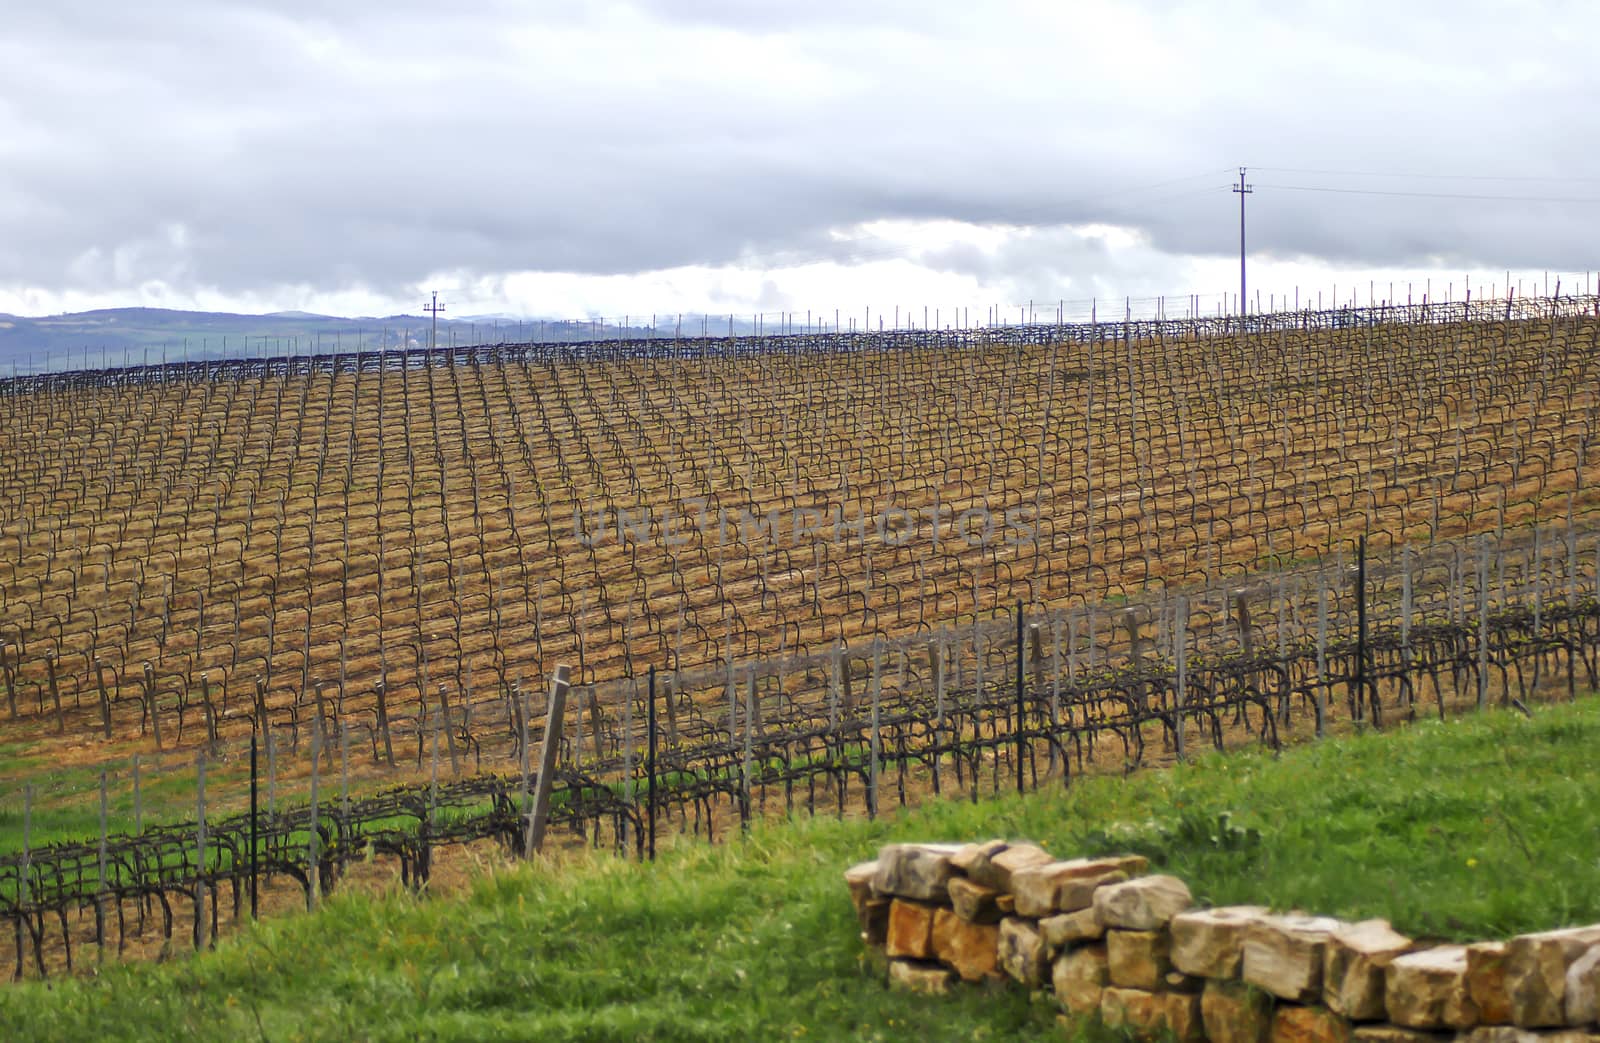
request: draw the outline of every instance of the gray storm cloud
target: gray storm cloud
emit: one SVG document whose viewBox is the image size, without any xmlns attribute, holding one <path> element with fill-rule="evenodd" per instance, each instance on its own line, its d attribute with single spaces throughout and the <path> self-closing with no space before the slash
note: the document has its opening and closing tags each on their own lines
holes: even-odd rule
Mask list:
<svg viewBox="0 0 1600 1043">
<path fill-rule="evenodd" d="M 111 293 L 153 282 L 259 298 L 277 286 L 366 287 L 403 297 L 431 271 L 489 278 L 524 271 L 617 275 L 694 265 L 752 267 L 854 258 L 829 233 L 885 218 L 1041 228 L 1114 223 L 1170 256 L 1226 256 L 1237 232 L 1230 168 L 1253 164 L 1252 247 L 1269 255 L 1381 266 L 1431 263 L 1590 267 L 1587 229 L 1600 206 L 1600 180 L 1584 182 L 1597 129 L 1583 44 L 1600 21 L 1591 5 L 1355 4 L 995 4 L 654 2 L 614 4 L 208 2 L 161 0 L 139 5 L 81 0 L 11 12 L 0 50 L 0 287 Z M 1115 250 L 1084 246 L 1081 237 L 1040 234 L 1003 251 L 926 250 L 923 264 L 1020 284 L 1117 266 Z M 1462 180 L 1480 174 L 1565 180 Z"/>
</svg>

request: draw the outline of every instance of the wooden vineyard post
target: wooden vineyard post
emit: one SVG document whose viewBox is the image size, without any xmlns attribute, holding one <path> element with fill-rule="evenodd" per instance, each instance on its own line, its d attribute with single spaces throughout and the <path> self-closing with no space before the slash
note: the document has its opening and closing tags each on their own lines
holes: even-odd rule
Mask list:
<svg viewBox="0 0 1600 1043">
<path fill-rule="evenodd" d="M 263 727 L 268 768 L 267 815 L 269 824 L 276 824 L 275 806 L 276 788 L 276 742 L 273 733 Z"/>
<path fill-rule="evenodd" d="M 1413 580 L 1411 572 L 1411 549 L 1409 545 L 1402 548 L 1402 599 L 1401 642 L 1402 660 L 1405 669 L 1409 671 L 1412 659 L 1411 632 L 1413 609 Z M 1401 691 L 1405 692 L 1406 706 L 1400 707 L 1414 717 L 1414 710 L 1415 697 L 1409 686 L 1403 686 Z"/>
<path fill-rule="evenodd" d="M 541 850 L 546 832 L 556 759 L 559 749 L 564 711 L 570 683 L 570 668 L 566 665 L 559 665 L 556 670 L 552 683 L 545 732 L 542 741 L 539 772 L 535 782 L 534 806 L 529 820 L 525 849 L 531 852 Z"/>
<path fill-rule="evenodd" d="M 258 723 L 253 719 L 250 740 L 250 775 L 249 790 L 250 812 L 249 845 L 249 869 L 250 875 L 249 888 L 250 918 L 253 923 L 258 918 L 258 854 L 259 850 L 258 835 L 259 810 L 258 799 L 259 795 L 258 778 L 258 744 L 259 728 Z"/>
<path fill-rule="evenodd" d="M 1487 707 L 1489 634 L 1488 611 L 1488 574 L 1489 570 L 1487 537 L 1480 537 L 1478 541 L 1477 585 L 1478 631 L 1477 666 L 1477 708 L 1480 712 Z"/>
<path fill-rule="evenodd" d="M 57 677 L 56 658 L 54 652 L 50 651 L 45 655 L 48 677 L 48 684 L 55 712 L 57 734 L 63 734 L 65 729 L 63 710 L 59 692 Z"/>
<path fill-rule="evenodd" d="M 518 732 L 520 780 L 518 810 L 520 821 L 524 823 L 523 834 L 523 857 L 531 857 L 531 830 L 526 824 L 531 822 L 532 817 L 529 796 L 530 755 L 528 718 L 531 708 L 520 688 L 520 681 L 514 681 L 511 689 Z"/>
<path fill-rule="evenodd" d="M 1172 652 L 1176 665 L 1176 711 L 1174 723 L 1174 742 L 1176 758 L 1181 762 L 1186 759 L 1185 738 L 1185 723 L 1187 672 L 1188 599 L 1180 595 L 1176 600 Z"/>
<path fill-rule="evenodd" d="M 677 712 L 677 696 L 679 680 L 679 675 L 675 670 L 666 683 L 667 734 L 669 747 L 676 747 L 679 740 Z"/>
<path fill-rule="evenodd" d="M 31 899 L 30 887 L 31 865 L 31 830 L 33 787 L 31 783 L 24 786 L 23 830 L 19 882 L 19 904 L 24 910 L 30 905 Z M 20 981 L 22 962 L 19 955 L 17 976 Z M 21 921 L 20 916 L 17 921 L 20 930 Z"/>
<path fill-rule="evenodd" d="M 112 729 L 110 700 L 104 677 L 104 663 L 96 656 L 93 662 L 95 670 L 99 697 L 102 722 L 103 737 L 109 740 L 112 736 Z"/>
<path fill-rule="evenodd" d="M 744 731 L 742 748 L 740 801 L 741 827 L 745 830 L 749 829 L 752 810 L 752 777 L 753 731 L 752 724 L 755 711 L 756 689 L 755 670 L 753 666 L 747 674 L 743 723 Z"/>
<path fill-rule="evenodd" d="M 1019 600 L 1016 606 L 1016 637 L 1015 650 L 1016 662 L 1015 693 L 1016 725 L 1014 750 L 1016 791 L 1020 796 L 1024 791 L 1024 767 L 1025 729 L 1024 628 L 1023 603 Z"/>
<path fill-rule="evenodd" d="M 135 826 L 135 835 L 142 835 L 142 767 L 140 755 L 135 754 L 132 759 L 134 816 Z"/>
<path fill-rule="evenodd" d="M 308 875 L 307 902 L 308 911 L 314 910 L 320 897 L 320 873 L 319 792 L 319 761 L 321 751 L 319 747 L 319 732 L 314 730 L 311 737 L 310 803 L 309 810 L 307 848 L 307 871 Z"/>
<path fill-rule="evenodd" d="M 1366 663 L 1367 655 L 1367 645 L 1366 536 L 1364 532 L 1358 538 L 1356 579 L 1357 643 L 1355 673 L 1355 695 L 1358 708 L 1364 704 L 1369 708 L 1371 722 L 1374 728 L 1381 727 L 1380 707 L 1375 683 L 1368 692 Z"/>
<path fill-rule="evenodd" d="M 646 801 L 648 856 L 652 862 L 656 859 L 656 808 L 657 786 L 656 769 L 657 747 L 657 719 L 656 668 L 652 665 L 649 669 L 648 680 L 646 780 L 647 792 Z"/>
<path fill-rule="evenodd" d="M 197 780 L 196 785 L 197 813 L 196 826 L 196 866 L 194 899 L 195 916 L 194 939 L 196 952 L 202 950 L 206 944 L 205 916 L 206 912 L 206 893 L 205 870 L 206 848 L 205 754 L 202 750 L 197 754 L 196 761 Z"/>
<path fill-rule="evenodd" d="M 146 710 L 151 722 L 151 726 L 157 751 L 161 753 L 163 746 L 160 719 L 156 699 L 154 672 L 152 664 L 147 661 L 143 663 L 144 694 Z"/>
<path fill-rule="evenodd" d="M 879 763 L 881 754 L 881 689 L 880 684 L 881 650 L 879 639 L 874 639 L 872 657 L 872 669 L 870 685 L 870 735 L 867 807 L 869 818 L 876 818 L 878 806 Z"/>
<path fill-rule="evenodd" d="M 218 741 L 218 729 L 210 695 L 209 678 L 207 674 L 201 673 L 200 678 L 205 728 L 207 736 L 207 748 L 214 750 Z"/>
<path fill-rule="evenodd" d="M 442 681 L 439 685 L 439 707 L 442 718 L 448 754 L 450 760 L 452 776 L 459 776 L 460 770 L 458 754 L 452 727 L 450 723 L 450 710 L 446 686 Z"/>
<path fill-rule="evenodd" d="M 1050 674 L 1051 678 L 1050 713 L 1051 740 L 1049 746 L 1049 769 L 1052 773 L 1056 770 L 1058 761 L 1057 740 L 1060 728 L 1060 687 L 1062 667 L 1060 653 L 1060 619 L 1058 615 L 1053 615 L 1050 620 L 1051 638 L 1051 657 Z M 1064 760 L 1060 765 L 1064 775 L 1066 771 Z"/>
<path fill-rule="evenodd" d="M 830 735 L 836 733 L 839 723 L 842 661 L 840 650 L 836 646 L 831 657 L 831 669 L 828 692 L 828 727 Z"/>
<path fill-rule="evenodd" d="M 387 702 L 386 682 L 380 678 L 374 685 L 377 707 L 377 726 L 383 742 L 385 760 L 392 769 L 395 765 Z"/>
<path fill-rule="evenodd" d="M 344 720 L 339 720 L 338 725 L 340 772 L 341 777 L 340 804 L 340 829 L 341 835 L 349 826 L 349 783 L 348 760 L 348 731 Z"/>
<path fill-rule="evenodd" d="M 9 715 L 13 721 L 17 718 L 15 675 L 8 652 L 9 645 L 0 641 L 0 669 L 3 669 L 7 691 Z"/>
<path fill-rule="evenodd" d="M 1315 718 L 1315 736 L 1321 739 L 1325 733 L 1326 697 L 1328 678 L 1326 649 L 1328 618 L 1327 586 L 1325 573 L 1318 572 L 1317 612 L 1317 665 L 1318 677 L 1314 702 Z"/>
<path fill-rule="evenodd" d="M 97 884 L 95 901 L 96 941 L 98 948 L 98 960 L 103 962 L 105 941 L 105 902 L 108 880 L 108 809 L 107 772 L 102 769 L 99 774 L 99 835 Z"/>
</svg>

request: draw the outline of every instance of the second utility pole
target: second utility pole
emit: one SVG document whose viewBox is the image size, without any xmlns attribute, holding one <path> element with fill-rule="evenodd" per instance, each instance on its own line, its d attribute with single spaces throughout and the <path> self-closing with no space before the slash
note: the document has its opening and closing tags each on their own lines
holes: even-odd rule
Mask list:
<svg viewBox="0 0 1600 1043">
<path fill-rule="evenodd" d="M 1239 167 L 1239 183 L 1231 187 L 1233 192 L 1240 195 L 1240 270 L 1239 313 L 1242 317 L 1247 313 L 1246 280 L 1245 200 L 1245 195 L 1253 193 L 1253 186 L 1245 183 L 1246 167 Z"/>
<path fill-rule="evenodd" d="M 429 347 L 431 351 L 437 344 L 437 315 L 445 309 L 438 301 L 437 291 L 432 291 L 432 305 L 425 305 L 423 310 L 432 313 L 432 327 Z"/>
</svg>

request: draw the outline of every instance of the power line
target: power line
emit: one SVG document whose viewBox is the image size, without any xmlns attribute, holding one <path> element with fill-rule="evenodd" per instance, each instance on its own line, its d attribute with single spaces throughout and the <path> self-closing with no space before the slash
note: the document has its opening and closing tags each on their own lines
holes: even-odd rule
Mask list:
<svg viewBox="0 0 1600 1043">
<path fill-rule="evenodd" d="M 1497 194 L 1436 192 L 1397 190 L 1346 188 L 1318 186 L 1278 184 L 1266 184 L 1262 186 L 1287 191 L 1318 192 L 1324 193 L 1417 198 L 1433 198 L 1515 202 L 1536 202 L 1600 204 L 1600 197 L 1538 196 L 1525 196 Z"/>
<path fill-rule="evenodd" d="M 1315 174 L 1337 176 L 1394 178 L 1425 180 L 1445 180 L 1560 183 L 1564 182 L 1587 183 L 1600 183 L 1600 177 L 1584 176 L 1494 175 L 1446 173 L 1423 173 L 1347 170 L 1324 168 L 1304 168 L 1257 166 L 1256 170 L 1281 173 Z"/>
</svg>

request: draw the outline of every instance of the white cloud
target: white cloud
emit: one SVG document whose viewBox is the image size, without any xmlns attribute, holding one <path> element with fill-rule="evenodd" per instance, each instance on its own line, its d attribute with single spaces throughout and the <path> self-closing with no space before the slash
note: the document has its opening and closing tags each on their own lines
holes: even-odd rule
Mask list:
<svg viewBox="0 0 1600 1043">
<path fill-rule="evenodd" d="M 1600 25 L 1600 9 L 1560 4 L 1168 3 L 997 4 L 645 0 L 633 3 L 348 3 L 71 0 L 12 12 L 0 48 L 0 131 L 9 148 L 0 176 L 0 310 L 33 311 L 161 301 L 199 307 L 389 312 L 415 308 L 423 290 L 444 284 L 472 311 L 559 314 L 913 307 L 1228 290 L 1238 227 L 1231 168 L 1254 163 L 1250 237 L 1260 286 L 1382 279 L 1385 272 L 1587 266 L 1600 181 L 1480 182 L 1303 172 L 1330 170 L 1569 177 L 1589 170 L 1596 131 L 1585 42 Z M 1304 186 L 1568 199 L 1560 203 L 1300 191 Z"/>
</svg>

